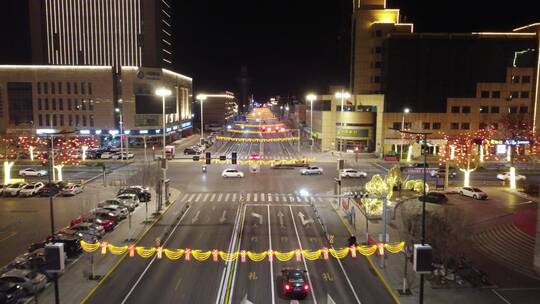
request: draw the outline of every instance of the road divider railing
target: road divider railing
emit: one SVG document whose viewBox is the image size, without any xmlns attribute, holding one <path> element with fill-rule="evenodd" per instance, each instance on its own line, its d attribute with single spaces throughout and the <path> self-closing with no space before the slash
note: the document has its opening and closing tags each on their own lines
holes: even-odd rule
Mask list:
<svg viewBox="0 0 540 304">
<path fill-rule="evenodd" d="M 279 261 L 284 262 L 291 261 L 294 257 L 298 262 L 303 257 L 311 261 L 322 259 L 327 260 L 331 257 L 338 259 L 342 259 L 350 256 L 355 259 L 358 254 L 369 256 L 375 254 L 379 255 L 394 254 L 401 252 L 405 246 L 405 242 L 387 243 L 381 243 L 370 245 L 362 245 L 338 248 L 329 248 L 325 247 L 317 250 L 303 250 L 297 249 L 286 252 L 282 252 L 273 250 L 268 250 L 260 252 L 255 252 L 247 250 L 242 250 L 234 252 L 228 252 L 215 249 L 211 250 L 203 250 L 186 248 L 184 249 L 171 249 L 160 247 L 147 247 L 131 245 L 116 246 L 107 242 L 100 242 L 92 243 L 81 241 L 81 245 L 84 251 L 89 253 L 93 253 L 99 251 L 102 255 L 107 254 L 120 255 L 127 254 L 131 257 L 137 256 L 144 258 L 149 258 L 156 255 L 157 259 L 162 259 L 164 256 L 170 260 L 178 260 L 183 259 L 189 262 L 192 258 L 200 262 L 206 261 L 212 258 L 213 262 L 218 262 L 220 259 L 226 262 L 234 261 L 238 259 L 242 262 L 246 262 L 248 259 L 254 262 L 260 262 L 266 260 L 273 261 L 274 257 Z"/>
</svg>

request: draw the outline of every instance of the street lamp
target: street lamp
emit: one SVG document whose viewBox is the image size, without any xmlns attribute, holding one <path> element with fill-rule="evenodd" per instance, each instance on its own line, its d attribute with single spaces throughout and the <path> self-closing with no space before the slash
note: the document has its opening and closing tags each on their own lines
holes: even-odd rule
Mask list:
<svg viewBox="0 0 540 304">
<path fill-rule="evenodd" d="M 335 93 L 335 97 L 341 99 L 341 109 L 340 119 L 341 121 L 340 126 L 341 136 L 339 137 L 340 153 L 343 149 L 343 139 L 342 141 L 344 122 L 343 118 L 344 108 L 344 100 L 349 98 L 351 97 L 350 93 L 343 91 L 345 90 L 340 90 L 342 91 Z"/>
<path fill-rule="evenodd" d="M 201 144 L 204 137 L 203 130 L 203 101 L 207 99 L 207 95 L 203 94 L 198 94 L 196 98 L 197 99 L 200 101 L 200 110 L 201 130 Z"/>
<path fill-rule="evenodd" d="M 313 150 L 314 141 L 313 134 L 313 102 L 317 99 L 316 95 L 312 94 L 308 94 L 306 98 L 309 102 L 310 100 L 310 130 L 311 146 L 311 150 Z"/>
<path fill-rule="evenodd" d="M 114 110 L 118 113 L 119 113 L 119 118 L 120 136 L 120 151 L 121 159 L 122 161 L 124 157 L 123 150 L 123 120 L 122 113 L 119 107 Z"/>
<path fill-rule="evenodd" d="M 404 126 L 405 118 L 405 114 L 407 114 L 411 111 L 410 110 L 409 108 L 405 108 L 403 111 L 402 115 L 402 119 L 401 130 L 405 130 Z M 403 133 L 399 133 L 401 134 L 401 140 L 400 157 L 400 163 L 403 155 L 403 146 L 404 144 Z M 410 161 L 409 158 L 408 161 Z"/>
<path fill-rule="evenodd" d="M 162 134 L 162 154 L 163 162 L 166 162 L 166 153 L 165 149 L 166 141 L 166 127 L 165 98 L 172 95 L 172 91 L 166 88 L 158 88 L 155 92 L 156 95 L 162 97 L 162 129 L 163 127 Z M 167 167 L 166 164 L 162 165 L 163 171 L 163 185 L 165 184 L 166 178 L 166 171 Z M 161 203 L 158 207 L 158 212 L 161 208 Z M 168 199 L 167 194 L 166 192 L 165 194 L 165 198 Z"/>
</svg>

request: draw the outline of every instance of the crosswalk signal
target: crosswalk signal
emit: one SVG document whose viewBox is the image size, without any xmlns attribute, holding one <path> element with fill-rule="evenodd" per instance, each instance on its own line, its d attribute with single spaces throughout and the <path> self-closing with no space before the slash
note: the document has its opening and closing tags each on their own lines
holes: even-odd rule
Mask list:
<svg viewBox="0 0 540 304">
<path fill-rule="evenodd" d="M 205 154 L 205 158 L 206 164 L 211 164 L 211 154 L 210 152 L 206 152 Z"/>
<path fill-rule="evenodd" d="M 237 152 L 232 152 L 231 156 L 232 164 L 235 164 L 233 165 L 237 164 Z"/>
</svg>

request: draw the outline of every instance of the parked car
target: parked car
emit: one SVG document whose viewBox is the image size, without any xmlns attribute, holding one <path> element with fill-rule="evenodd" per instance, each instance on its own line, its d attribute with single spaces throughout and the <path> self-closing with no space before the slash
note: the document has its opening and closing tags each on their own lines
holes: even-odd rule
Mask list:
<svg viewBox="0 0 540 304">
<path fill-rule="evenodd" d="M 53 196 L 59 193 L 61 189 L 62 186 L 55 183 L 46 183 L 42 188 L 38 190 L 37 195 L 41 196 L 42 197 L 48 197 L 52 191 Z"/>
<path fill-rule="evenodd" d="M 461 195 L 467 196 L 471 197 L 475 199 L 487 199 L 488 195 L 480 189 L 479 188 L 471 187 L 463 187 L 459 189 L 458 193 Z"/>
<path fill-rule="evenodd" d="M 111 211 L 111 212 L 115 212 L 119 213 L 120 217 L 120 219 L 124 219 L 128 217 L 129 213 L 129 209 L 121 205 L 102 205 L 104 206 L 100 206 L 100 208 Z"/>
<path fill-rule="evenodd" d="M 32 168 L 27 168 L 19 171 L 19 175 L 24 177 L 29 176 L 35 176 L 39 177 L 47 175 L 47 171 L 45 170 L 40 170 Z"/>
<path fill-rule="evenodd" d="M 431 170 L 429 173 L 431 177 L 434 177 L 439 176 L 444 177 L 446 173 L 446 169 L 444 168 L 440 168 L 436 170 Z M 449 178 L 454 178 L 457 176 L 457 172 L 455 169 L 451 168 L 450 167 L 449 174 Z"/>
<path fill-rule="evenodd" d="M 126 193 L 118 195 L 116 199 L 120 200 L 125 207 L 128 207 L 129 210 L 132 211 L 139 205 L 139 199 L 137 195 L 132 193 Z"/>
<path fill-rule="evenodd" d="M 306 298 L 309 293 L 309 282 L 306 278 L 305 271 L 298 269 L 283 269 L 281 277 L 281 288 L 284 296 L 292 298 L 298 298 L 302 299 Z"/>
<path fill-rule="evenodd" d="M 309 166 L 305 168 L 300 170 L 300 173 L 303 175 L 311 175 L 315 174 L 319 175 L 323 173 L 323 169 L 319 167 L 315 166 Z"/>
<path fill-rule="evenodd" d="M 5 189 L 3 193 L 4 196 L 18 196 L 20 191 L 29 184 L 25 183 L 22 182 L 20 183 L 9 184 Z"/>
<path fill-rule="evenodd" d="M 340 171 L 340 176 L 343 178 L 358 178 L 367 177 L 367 173 L 365 172 L 354 169 L 344 169 Z"/>
<path fill-rule="evenodd" d="M 226 178 L 233 177 L 243 178 L 244 177 L 244 173 L 243 172 L 236 169 L 226 169 L 222 171 L 222 177 Z"/>
<path fill-rule="evenodd" d="M 95 214 L 91 213 L 87 213 L 87 214 L 80 216 L 70 221 L 70 226 L 75 226 L 82 223 L 86 223 L 95 224 L 103 228 L 105 232 L 108 232 L 113 230 L 116 225 L 115 221 L 97 217 Z"/>
<path fill-rule="evenodd" d="M 44 274 L 50 278 L 52 273 L 48 272 L 45 268 L 46 268 L 45 252 L 44 248 L 40 248 L 33 251 L 25 253 L 16 257 L 8 266 L 9 269 L 24 269 L 36 271 L 40 272 Z"/>
<path fill-rule="evenodd" d="M 69 229 L 76 231 L 77 231 L 94 235 L 100 238 L 104 236 L 105 232 L 105 230 L 103 226 L 89 222 L 84 222 L 69 227 Z"/>
<path fill-rule="evenodd" d="M 16 304 L 20 302 L 25 296 L 25 292 L 23 288 L 18 284 L 10 282 L 6 282 L 0 281 L 0 303 L 5 304 Z"/>
<path fill-rule="evenodd" d="M 140 202 L 149 202 L 151 199 L 151 193 L 149 189 L 145 187 L 139 186 L 131 186 L 120 189 L 117 195 L 126 194 L 136 194 L 138 197 Z"/>
<path fill-rule="evenodd" d="M 62 196 L 73 196 L 83 191 L 83 187 L 81 185 L 77 184 L 69 183 L 71 184 L 67 184 L 60 192 Z"/>
<path fill-rule="evenodd" d="M 37 183 L 32 183 L 27 185 L 22 189 L 19 192 L 19 196 L 24 197 L 37 195 L 39 190 L 44 187 L 44 184 L 41 182 L 35 182 Z"/>
<path fill-rule="evenodd" d="M 114 154 L 112 158 L 115 159 L 122 159 L 127 160 L 125 159 L 130 159 L 134 158 L 134 154 L 130 152 L 119 152 L 115 154 Z"/>
<path fill-rule="evenodd" d="M 9 185 L 0 184 L 0 196 L 3 196 L 4 188 L 5 188 Z"/>
<path fill-rule="evenodd" d="M 116 152 L 106 151 L 102 153 L 101 152 L 100 159 L 112 159 L 114 156 Z"/>
<path fill-rule="evenodd" d="M 35 294 L 40 291 L 44 288 L 47 282 L 47 277 L 43 274 L 36 271 L 32 271 L 23 269 L 13 269 L 5 273 L 0 276 L 0 281 L 10 283 L 14 283 L 19 285 L 29 294 Z"/>
<path fill-rule="evenodd" d="M 75 230 L 70 227 L 65 227 L 55 233 L 55 236 L 64 236 L 77 237 L 88 242 L 94 242 L 98 241 L 100 237 L 97 235 L 93 233 L 86 231 L 81 231 Z"/>
<path fill-rule="evenodd" d="M 77 236 L 71 236 L 59 234 L 60 235 L 56 235 L 50 236 L 45 240 L 40 242 L 33 243 L 28 247 L 28 252 L 32 252 L 40 248 L 44 248 L 46 243 L 64 243 L 64 250 L 68 258 L 74 258 L 78 256 L 82 252 L 82 248 L 80 244 L 81 238 Z"/>
<path fill-rule="evenodd" d="M 121 220 L 121 216 L 119 212 L 114 212 L 106 209 L 100 208 L 96 208 L 91 210 L 91 214 L 92 212 L 96 217 L 96 218 L 114 221 L 116 223 L 120 222 Z"/>
<path fill-rule="evenodd" d="M 497 179 L 504 181 L 509 180 L 511 175 L 510 172 L 505 172 L 503 173 L 497 174 Z M 515 174 L 515 179 L 519 181 L 520 180 L 526 180 L 526 176 L 517 174 Z"/>
<path fill-rule="evenodd" d="M 114 198 L 116 199 L 109 199 L 102 202 L 98 203 L 98 207 L 104 208 L 104 207 L 112 205 L 117 206 L 124 208 L 127 208 L 129 212 L 133 211 L 135 208 L 135 204 L 131 203 L 126 200 L 126 203 L 124 203 L 124 201 L 118 198 Z M 125 194 L 123 195 L 128 195 L 135 196 L 134 194 Z"/>
<path fill-rule="evenodd" d="M 438 192 L 428 192 L 425 197 L 424 195 L 423 195 L 418 198 L 419 200 L 423 202 L 423 201 L 431 203 L 444 203 L 448 201 L 448 199 L 445 194 Z"/>
</svg>

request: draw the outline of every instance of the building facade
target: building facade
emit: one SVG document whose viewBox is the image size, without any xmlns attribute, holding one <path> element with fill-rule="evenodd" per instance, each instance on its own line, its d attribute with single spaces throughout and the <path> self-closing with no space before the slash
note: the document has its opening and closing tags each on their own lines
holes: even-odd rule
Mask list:
<svg viewBox="0 0 540 304">
<path fill-rule="evenodd" d="M 45 129 L 78 131 L 82 135 L 116 135 L 122 132 L 130 136 L 161 136 L 163 119 L 162 110 L 162 99 L 154 93 L 157 88 L 166 87 L 172 89 L 172 95 L 166 98 L 166 132 L 174 137 L 181 135 L 182 131 L 191 132 L 191 109 L 192 79 L 165 69 L 156 69 L 132 67 L 122 67 L 121 73 L 116 73 L 113 66 L 0 66 L 0 134 L 35 134 Z"/>
<path fill-rule="evenodd" d="M 41 65 L 95 65 L 113 66 L 118 71 L 121 66 L 138 66 L 171 68 L 173 53 L 172 19 L 171 0 L 102 0 L 88 1 L 66 0 L 41 0 L 39 1 L 29 1 L 31 40 L 33 63 Z"/>
<path fill-rule="evenodd" d="M 222 128 L 229 122 L 239 113 L 239 109 L 238 102 L 232 92 L 226 92 L 218 94 L 203 94 L 206 98 L 203 102 L 203 112 L 204 126 L 205 130 L 217 128 Z"/>
</svg>

